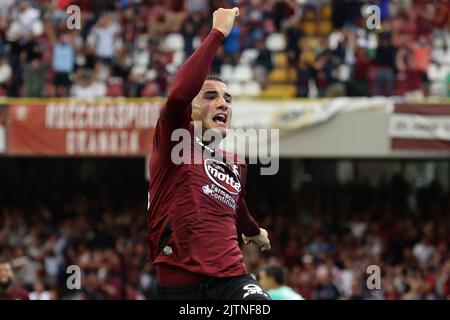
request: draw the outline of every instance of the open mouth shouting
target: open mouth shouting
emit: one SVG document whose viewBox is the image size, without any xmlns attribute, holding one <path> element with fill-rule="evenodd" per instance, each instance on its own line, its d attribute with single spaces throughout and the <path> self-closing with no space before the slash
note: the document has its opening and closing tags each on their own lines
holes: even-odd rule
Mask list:
<svg viewBox="0 0 450 320">
<path fill-rule="evenodd" d="M 217 127 L 227 128 L 227 121 L 228 117 L 227 113 L 222 112 L 218 112 L 220 113 L 215 114 L 212 119 L 214 123 Z"/>
</svg>

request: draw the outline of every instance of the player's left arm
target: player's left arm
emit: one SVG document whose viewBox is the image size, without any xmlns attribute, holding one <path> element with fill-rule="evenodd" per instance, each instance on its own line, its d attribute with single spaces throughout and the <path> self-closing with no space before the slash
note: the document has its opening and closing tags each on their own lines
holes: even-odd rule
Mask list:
<svg viewBox="0 0 450 320">
<path fill-rule="evenodd" d="M 240 166 L 240 172 L 242 187 L 241 195 L 238 203 L 236 223 L 237 225 L 238 234 L 242 234 L 242 238 L 245 244 L 249 244 L 253 243 L 259 247 L 262 251 L 270 249 L 270 241 L 268 237 L 268 233 L 264 228 L 260 228 L 258 224 L 250 213 L 246 204 L 245 197 L 245 189 L 247 168 L 245 164 Z"/>
<path fill-rule="evenodd" d="M 242 198 L 240 199 L 238 208 L 237 213 L 237 228 L 239 233 L 242 233 L 242 238 L 245 244 L 254 244 L 263 251 L 271 248 L 267 230 L 259 227 L 257 223 L 249 212 L 245 200 Z"/>
</svg>

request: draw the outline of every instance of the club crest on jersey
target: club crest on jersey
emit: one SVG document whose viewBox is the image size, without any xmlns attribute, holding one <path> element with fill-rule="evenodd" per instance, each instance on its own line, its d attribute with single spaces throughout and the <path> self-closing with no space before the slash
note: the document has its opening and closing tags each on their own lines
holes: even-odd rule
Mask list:
<svg viewBox="0 0 450 320">
<path fill-rule="evenodd" d="M 208 176 L 216 185 L 225 190 L 231 194 L 237 195 L 241 190 L 241 184 L 235 170 L 231 170 L 226 164 L 216 159 L 209 158 L 204 161 L 204 169 Z"/>
<path fill-rule="evenodd" d="M 238 177 L 240 177 L 239 166 L 235 163 L 229 163 L 229 167 L 232 172 Z"/>
</svg>

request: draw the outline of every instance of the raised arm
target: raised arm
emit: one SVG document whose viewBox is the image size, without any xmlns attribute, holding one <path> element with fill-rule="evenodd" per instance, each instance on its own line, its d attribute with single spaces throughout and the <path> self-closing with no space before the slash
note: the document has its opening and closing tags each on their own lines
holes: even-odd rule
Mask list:
<svg viewBox="0 0 450 320">
<path fill-rule="evenodd" d="M 205 80 L 209 73 L 212 62 L 225 37 L 229 34 L 233 25 L 235 18 L 239 13 L 238 8 L 228 9 L 224 9 L 220 8 L 213 13 L 213 28 L 194 53 L 187 59 L 178 72 L 171 87 L 170 86 L 168 97 L 162 116 L 173 123 L 179 125 L 191 117 L 191 103 L 200 90 Z"/>
</svg>

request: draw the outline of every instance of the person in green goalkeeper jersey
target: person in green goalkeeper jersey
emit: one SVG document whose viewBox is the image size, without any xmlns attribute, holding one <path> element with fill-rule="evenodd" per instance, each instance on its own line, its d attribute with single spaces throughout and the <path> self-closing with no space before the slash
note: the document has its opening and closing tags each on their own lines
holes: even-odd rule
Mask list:
<svg viewBox="0 0 450 320">
<path fill-rule="evenodd" d="M 285 284 L 285 278 L 283 266 L 279 265 L 272 264 L 270 265 L 266 265 L 261 268 L 258 273 L 258 279 L 261 286 L 269 295 L 272 300 L 305 300 L 301 295 Z"/>
</svg>

